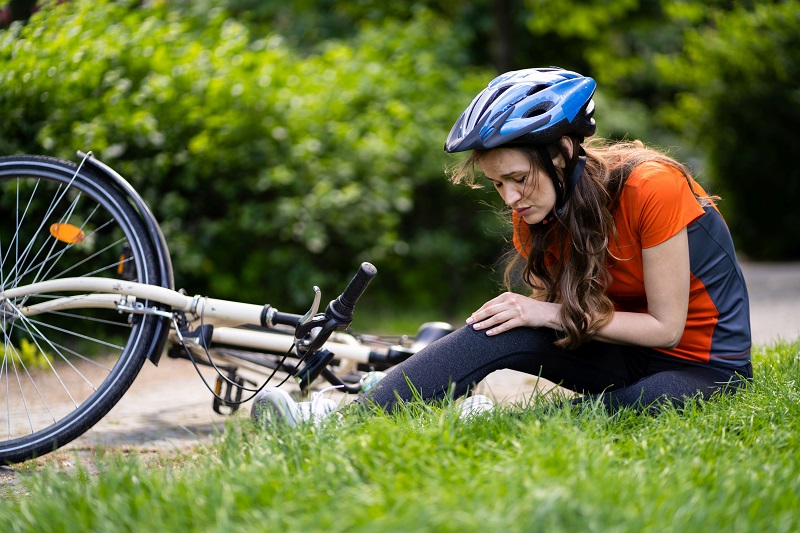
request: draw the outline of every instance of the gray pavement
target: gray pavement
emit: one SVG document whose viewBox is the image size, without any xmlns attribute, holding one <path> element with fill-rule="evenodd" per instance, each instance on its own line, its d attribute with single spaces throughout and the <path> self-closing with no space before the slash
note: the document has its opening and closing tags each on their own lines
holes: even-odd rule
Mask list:
<svg viewBox="0 0 800 533">
<path fill-rule="evenodd" d="M 770 344 L 780 339 L 787 340 L 794 340 L 800 337 L 800 263 L 743 263 L 742 268 L 749 290 L 751 314 L 751 327 L 754 345 Z"/>
</svg>

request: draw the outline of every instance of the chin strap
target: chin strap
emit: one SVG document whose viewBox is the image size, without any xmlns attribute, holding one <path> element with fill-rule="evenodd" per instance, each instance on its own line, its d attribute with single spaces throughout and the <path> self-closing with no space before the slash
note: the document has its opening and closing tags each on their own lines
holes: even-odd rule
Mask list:
<svg viewBox="0 0 800 533">
<path fill-rule="evenodd" d="M 556 218 L 562 214 L 565 204 L 571 195 L 583 173 L 586 163 L 586 154 L 582 147 L 579 148 L 579 155 L 575 166 L 566 182 L 566 187 L 564 187 L 559 179 L 555 167 L 546 147 L 540 145 L 537 150 L 555 187 L 556 195 L 556 202 L 553 211 L 540 223 L 545 224 L 552 223 Z"/>
</svg>

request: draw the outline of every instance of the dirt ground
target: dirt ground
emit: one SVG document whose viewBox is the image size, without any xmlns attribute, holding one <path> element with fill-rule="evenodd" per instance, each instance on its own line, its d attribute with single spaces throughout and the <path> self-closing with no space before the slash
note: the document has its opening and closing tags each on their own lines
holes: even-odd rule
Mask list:
<svg viewBox="0 0 800 533">
<path fill-rule="evenodd" d="M 188 361 L 168 359 L 165 355 L 157 368 L 148 362 L 129 391 L 104 419 L 87 433 L 52 456 L 48 461 L 69 468 L 76 457 L 91 456 L 97 447 L 118 449 L 128 453 L 148 454 L 190 449 L 193 445 L 210 441 L 215 434 L 222 431 L 227 417 L 215 413 L 212 408 L 211 395 L 199 378 L 193 366 Z M 776 264 L 746 263 L 743 268 L 750 295 L 752 329 L 754 344 L 768 344 L 781 338 L 791 340 L 800 337 L 800 263 Z M 535 378 L 511 371 L 501 371 L 490 375 L 480 387 L 480 392 L 494 397 L 497 401 L 510 402 L 524 401 L 538 387 Z M 15 484 L 18 480 L 19 467 L 0 467 L 0 483 Z M 210 371 L 203 371 L 209 382 L 213 384 Z M 239 414 L 247 417 L 247 404 Z M 539 387 L 553 387 L 548 383 L 540 383 Z"/>
</svg>

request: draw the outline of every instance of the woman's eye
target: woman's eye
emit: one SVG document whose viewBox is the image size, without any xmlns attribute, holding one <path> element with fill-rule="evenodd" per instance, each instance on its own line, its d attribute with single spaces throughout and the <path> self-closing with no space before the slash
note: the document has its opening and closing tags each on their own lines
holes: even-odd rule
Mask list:
<svg viewBox="0 0 800 533">
<path fill-rule="evenodd" d="M 515 182 L 520 184 L 525 182 L 525 181 L 527 177 L 526 175 L 520 175 L 522 176 L 515 177 L 514 180 Z"/>
</svg>

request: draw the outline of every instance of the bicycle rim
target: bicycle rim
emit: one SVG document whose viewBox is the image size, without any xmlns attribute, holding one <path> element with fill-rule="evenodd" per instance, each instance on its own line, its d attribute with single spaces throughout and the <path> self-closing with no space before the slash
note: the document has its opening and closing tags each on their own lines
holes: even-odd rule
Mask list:
<svg viewBox="0 0 800 533">
<path fill-rule="evenodd" d="M 67 291 L 0 300 L 0 462 L 17 462 L 48 453 L 78 437 L 103 417 L 127 390 L 145 361 L 157 318 L 120 313 L 116 309 L 72 308 L 25 316 L 18 311 L 24 307 L 75 296 L 82 293 Z M 0 230 L 0 283 L 3 291 L 43 281 L 77 277 L 108 277 L 148 283 L 156 279 L 153 244 L 149 241 L 143 223 L 123 194 L 88 168 L 52 158 L 21 156 L 0 159 L 0 212 L 4 222 Z"/>
</svg>

